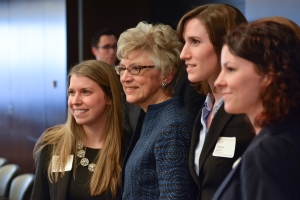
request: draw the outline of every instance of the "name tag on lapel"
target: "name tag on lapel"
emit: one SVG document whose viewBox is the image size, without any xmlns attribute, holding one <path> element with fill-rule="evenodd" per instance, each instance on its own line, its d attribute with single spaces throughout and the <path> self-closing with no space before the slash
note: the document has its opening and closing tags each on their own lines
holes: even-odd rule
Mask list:
<svg viewBox="0 0 300 200">
<path fill-rule="evenodd" d="M 217 157 L 221 157 L 232 158 L 234 157 L 235 148 L 236 144 L 236 137 L 219 137 L 212 155 Z"/>
<path fill-rule="evenodd" d="M 52 162 L 51 171 L 54 172 L 70 171 L 72 169 L 73 159 L 73 155 L 70 155 L 68 158 L 67 162 L 64 168 L 58 164 L 58 160 L 59 156 L 52 156 Z"/>
</svg>

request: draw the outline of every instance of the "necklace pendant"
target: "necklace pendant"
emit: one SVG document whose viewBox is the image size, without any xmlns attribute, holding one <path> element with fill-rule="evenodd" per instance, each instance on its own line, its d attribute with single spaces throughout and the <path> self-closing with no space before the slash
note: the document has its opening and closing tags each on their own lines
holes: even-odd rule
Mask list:
<svg viewBox="0 0 300 200">
<path fill-rule="evenodd" d="M 77 145 L 77 149 L 82 149 L 83 147 L 83 143 L 79 142 Z"/>
<path fill-rule="evenodd" d="M 79 158 L 83 158 L 85 155 L 85 151 L 82 149 L 81 149 L 77 151 L 77 155 Z"/>
<path fill-rule="evenodd" d="M 80 162 L 81 165 L 83 166 L 87 166 L 89 164 L 89 160 L 86 158 L 82 158 Z"/>
<path fill-rule="evenodd" d="M 88 170 L 92 172 L 94 172 L 96 167 L 96 164 L 92 163 L 88 165 Z"/>
<path fill-rule="evenodd" d="M 88 170 L 91 172 L 94 172 L 96 167 L 96 164 L 93 163 L 89 164 L 89 160 L 86 158 L 85 157 L 85 153 L 86 153 L 84 149 L 83 151 L 83 144 L 82 142 L 78 142 L 77 147 L 78 151 L 77 152 L 77 157 L 81 158 L 80 163 L 83 167 L 88 166 Z"/>
</svg>

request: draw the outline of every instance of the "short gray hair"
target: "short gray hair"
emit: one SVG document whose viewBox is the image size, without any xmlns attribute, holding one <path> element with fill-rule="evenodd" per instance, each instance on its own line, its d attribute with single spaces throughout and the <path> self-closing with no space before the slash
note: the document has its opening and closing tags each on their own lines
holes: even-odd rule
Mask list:
<svg viewBox="0 0 300 200">
<path fill-rule="evenodd" d="M 177 80 L 183 69 L 183 63 L 179 56 L 183 46 L 182 42 L 178 39 L 177 32 L 173 30 L 171 26 L 162 24 L 149 24 L 146 22 L 139 22 L 135 28 L 131 28 L 123 32 L 120 36 L 118 42 L 117 56 L 120 61 L 123 58 L 127 58 L 130 53 L 135 50 L 142 50 L 148 52 L 150 55 L 150 59 L 154 64 L 156 69 L 158 69 L 163 74 L 167 75 L 172 72 L 174 73 L 174 77 L 170 84 L 169 82 L 168 88 L 172 88 Z"/>
</svg>

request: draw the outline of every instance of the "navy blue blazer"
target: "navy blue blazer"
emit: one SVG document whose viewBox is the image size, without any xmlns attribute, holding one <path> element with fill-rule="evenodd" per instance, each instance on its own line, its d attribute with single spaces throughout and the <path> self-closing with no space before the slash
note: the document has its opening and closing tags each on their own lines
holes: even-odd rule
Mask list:
<svg viewBox="0 0 300 200">
<path fill-rule="evenodd" d="M 275 124 L 272 124 L 265 128 L 256 136 L 243 155 L 238 165 L 230 172 L 215 194 L 213 200 L 280 200 L 300 200 L 300 123 L 291 120 Z"/>
</svg>

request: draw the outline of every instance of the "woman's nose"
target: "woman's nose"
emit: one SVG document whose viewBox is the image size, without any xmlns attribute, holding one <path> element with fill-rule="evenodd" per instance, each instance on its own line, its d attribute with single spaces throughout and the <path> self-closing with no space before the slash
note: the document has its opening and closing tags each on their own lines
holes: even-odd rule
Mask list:
<svg viewBox="0 0 300 200">
<path fill-rule="evenodd" d="M 120 74 L 120 79 L 121 83 L 131 81 L 132 80 L 132 76 L 129 72 L 128 70 L 124 70 L 123 74 L 121 76 Z"/>
<path fill-rule="evenodd" d="M 74 105 L 82 103 L 82 100 L 80 95 L 78 94 L 76 94 L 70 98 L 72 98 L 72 102 L 71 100 L 72 104 L 74 104 Z"/>
<path fill-rule="evenodd" d="M 215 82 L 214 81 L 214 86 L 217 87 L 223 87 L 227 84 L 226 83 L 224 79 L 224 76 L 223 69 L 218 76 Z"/>
<path fill-rule="evenodd" d="M 191 56 L 191 55 L 187 46 L 187 44 L 185 44 L 180 54 L 180 59 L 185 60 L 190 58 Z"/>
</svg>

